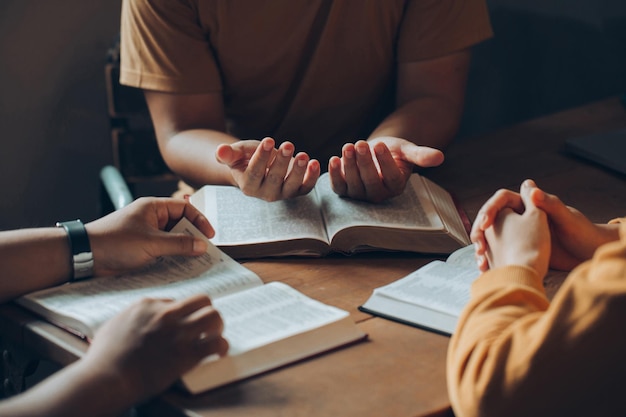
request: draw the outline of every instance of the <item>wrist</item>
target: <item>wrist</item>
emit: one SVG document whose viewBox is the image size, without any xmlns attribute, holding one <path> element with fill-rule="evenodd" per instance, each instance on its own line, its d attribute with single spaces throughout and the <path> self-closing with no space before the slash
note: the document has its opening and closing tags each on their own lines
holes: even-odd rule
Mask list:
<svg viewBox="0 0 626 417">
<path fill-rule="evenodd" d="M 597 226 L 599 230 L 603 241 L 599 244 L 607 243 L 619 240 L 619 236 L 620 222 L 611 222 L 608 224 L 598 224 Z"/>
<path fill-rule="evenodd" d="M 131 407 L 143 399 L 136 392 L 136 388 L 132 386 L 124 376 L 124 372 L 114 365 L 100 357 L 92 357 L 88 352 L 82 359 L 71 365 L 76 392 L 82 392 L 82 396 L 88 400 L 83 402 L 81 407 L 84 411 L 84 415 L 116 415 Z"/>
<path fill-rule="evenodd" d="M 94 264 L 93 255 L 87 231 L 83 223 L 79 219 L 71 221 L 59 222 L 55 225 L 65 230 L 70 251 L 70 282 L 91 277 L 93 274 L 93 266 Z"/>
</svg>

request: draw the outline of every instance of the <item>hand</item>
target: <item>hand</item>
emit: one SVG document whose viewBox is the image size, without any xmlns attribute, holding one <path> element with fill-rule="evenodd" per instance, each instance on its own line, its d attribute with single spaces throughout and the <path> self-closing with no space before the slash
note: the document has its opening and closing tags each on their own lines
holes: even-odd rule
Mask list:
<svg viewBox="0 0 626 417">
<path fill-rule="evenodd" d="M 110 389 L 118 392 L 108 392 L 109 396 L 125 398 L 128 405 L 137 403 L 165 390 L 184 373 L 189 370 L 202 359 L 213 354 L 224 355 L 228 349 L 228 342 L 221 336 L 223 324 L 218 312 L 213 308 L 208 296 L 200 295 L 180 301 L 145 299 L 133 305 L 104 324 L 97 332 L 80 366 L 96 379 L 98 375 L 113 377 L 117 384 L 111 384 Z"/>
<path fill-rule="evenodd" d="M 569 271 L 581 263 L 591 258 L 595 250 L 603 244 L 618 239 L 618 225 L 598 225 L 591 222 L 577 210 L 562 203 L 558 197 L 544 192 L 538 188 L 531 179 L 523 183 L 536 190 L 532 194 L 532 200 L 535 205 L 546 212 L 551 230 L 551 252 L 550 267 L 557 269 Z M 508 207 L 518 213 L 524 212 L 524 204 L 520 194 L 507 190 L 500 190 L 482 206 L 478 214 L 470 235 L 471 239 L 475 244 L 478 258 L 484 257 L 486 246 L 484 231 L 493 224 L 495 217 L 499 211 Z M 487 269 L 483 258 L 482 270 Z"/>
<path fill-rule="evenodd" d="M 527 181 L 522 184 L 520 195 L 525 210 L 520 214 L 508 207 L 498 210 L 492 225 L 485 230 L 484 235 L 487 244 L 485 254 L 490 267 L 495 268 L 511 265 L 521 265 L 533 268 L 542 278 L 547 274 L 550 258 L 550 233 L 546 213 L 535 205 L 533 201 L 533 194 L 540 192 L 531 181 Z"/>
<path fill-rule="evenodd" d="M 443 153 L 435 149 L 416 145 L 404 139 L 393 137 L 381 137 L 373 139 L 368 142 L 361 140 L 354 144 L 348 143 L 343 146 L 341 158 L 334 156 L 329 160 L 329 172 L 332 189 L 340 196 L 373 202 L 380 202 L 399 195 L 403 192 L 415 165 L 425 167 L 440 165 L 443 161 Z"/>
<path fill-rule="evenodd" d="M 552 233 L 552 247 L 551 268 L 569 271 L 585 261 L 591 259 L 597 248 L 606 243 L 619 239 L 619 226 L 615 224 L 594 224 L 579 211 L 574 208 L 565 205 L 558 197 L 539 190 L 534 196 L 535 205 L 547 213 Z"/>
<path fill-rule="evenodd" d="M 291 198 L 309 193 L 315 185 L 320 174 L 320 168 L 318 160 L 309 160 L 309 156 L 305 153 L 301 152 L 294 156 L 294 145 L 289 142 L 283 142 L 278 149 L 274 149 L 275 143 L 272 138 L 265 138 L 261 141 L 246 140 L 231 144 L 221 144 L 216 151 L 216 157 L 219 162 L 229 167 L 236 185 L 247 195 L 256 197 L 268 201 L 274 201 Z"/>
<path fill-rule="evenodd" d="M 169 198 L 140 198 L 129 205 L 102 218 L 86 224 L 94 258 L 94 275 L 111 275 L 144 266 L 158 257 L 168 255 L 185 255 L 189 256 L 200 255 L 207 250 L 207 242 L 184 234 L 166 232 L 181 219 L 185 217 L 208 238 L 213 237 L 214 231 L 206 217 L 185 200 Z"/>
</svg>

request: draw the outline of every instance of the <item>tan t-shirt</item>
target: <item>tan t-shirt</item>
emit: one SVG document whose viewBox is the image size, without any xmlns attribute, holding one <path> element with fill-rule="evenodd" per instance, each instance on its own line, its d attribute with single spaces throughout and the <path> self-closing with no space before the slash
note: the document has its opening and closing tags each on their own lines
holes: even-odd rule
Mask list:
<svg viewBox="0 0 626 417">
<path fill-rule="evenodd" d="M 491 28 L 484 0 L 150 0 L 123 0 L 120 83 L 144 89 L 176 93 L 223 92 L 225 109 L 230 133 L 242 139 L 260 139 L 266 136 L 293 141 L 298 148 L 321 160 L 337 154 L 344 143 L 367 137 L 373 129 L 393 108 L 394 77 L 397 63 L 410 62 L 436 57 L 466 48 L 491 36 Z"/>
</svg>

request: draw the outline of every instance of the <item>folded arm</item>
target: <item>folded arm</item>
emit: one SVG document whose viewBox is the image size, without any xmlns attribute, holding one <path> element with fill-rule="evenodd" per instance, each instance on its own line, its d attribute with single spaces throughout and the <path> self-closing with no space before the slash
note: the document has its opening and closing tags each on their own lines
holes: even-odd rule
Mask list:
<svg viewBox="0 0 626 417">
<path fill-rule="evenodd" d="M 583 221 L 578 212 L 572 212 L 557 199 L 537 188 L 532 180 L 523 183 L 519 194 L 501 191 L 486 203 L 474 227 L 483 240 L 478 257 L 490 268 L 473 284 L 470 301 L 463 312 L 449 346 L 447 366 L 450 399 L 456 414 L 460 416 L 519 416 L 592 415 L 597 416 L 624 415 L 626 408 L 620 396 L 626 387 L 623 377 L 626 371 L 626 364 L 622 358 L 626 343 L 626 334 L 622 331 L 626 308 L 626 229 L 622 225 L 619 240 L 603 244 L 588 262 L 578 266 L 567 278 L 550 304 L 545 294 L 543 283 L 549 264 L 555 261 L 554 250 L 565 242 L 557 237 L 568 237 L 567 229 L 582 231 L 579 225 L 586 225 L 595 230 L 588 220 Z M 572 254 L 581 248 L 572 247 Z M 565 228 L 555 234 L 560 225 Z"/>
<path fill-rule="evenodd" d="M 626 409 L 622 396 L 626 386 L 623 376 L 626 372 L 623 353 L 626 348 L 626 336 L 623 331 L 623 319 L 626 315 L 626 240 L 602 247 L 592 260 L 571 273 L 550 304 L 542 287 L 542 278 L 532 269 L 520 266 L 508 266 L 487 271 L 472 287 L 472 298 L 462 315 L 448 350 L 448 385 L 451 402 L 457 416 L 532 416 L 581 415 L 606 416 L 625 415 Z"/>
</svg>

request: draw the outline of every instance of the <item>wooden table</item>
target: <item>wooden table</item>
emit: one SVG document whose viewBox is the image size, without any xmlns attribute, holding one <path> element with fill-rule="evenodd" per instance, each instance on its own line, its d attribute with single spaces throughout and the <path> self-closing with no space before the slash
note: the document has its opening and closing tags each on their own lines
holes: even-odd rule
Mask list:
<svg viewBox="0 0 626 417">
<path fill-rule="evenodd" d="M 173 389 L 139 408 L 142 414 L 158 416 L 360 416 L 441 416 L 450 414 L 445 382 L 445 360 L 448 338 L 437 334 L 370 316 L 357 310 L 375 288 L 393 281 L 429 262 L 433 258 L 404 254 L 380 254 L 354 257 L 333 256 L 322 259 L 280 259 L 251 261 L 244 264 L 266 281 L 283 281 L 312 297 L 348 311 L 361 328 L 369 334 L 369 340 L 194 397 Z M 524 178 L 533 178 L 546 191 L 557 194 L 567 203 L 578 208 L 594 221 L 603 222 L 626 213 L 626 182 L 622 177 L 562 153 L 563 141 L 570 137 L 626 127 L 626 112 L 617 99 L 611 99 L 535 120 L 455 144 L 447 151 L 445 165 L 426 171 L 425 175 L 454 193 L 472 221 L 483 202 L 499 188 L 517 189 Z M 11 305 L 0 307 L 0 335 L 17 347 L 64 364 L 74 361 L 86 348 L 83 342 Z M 551 273 L 546 281 L 550 294 L 557 289 L 563 274 Z"/>
</svg>

